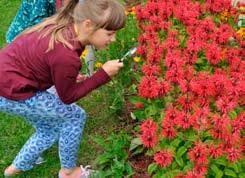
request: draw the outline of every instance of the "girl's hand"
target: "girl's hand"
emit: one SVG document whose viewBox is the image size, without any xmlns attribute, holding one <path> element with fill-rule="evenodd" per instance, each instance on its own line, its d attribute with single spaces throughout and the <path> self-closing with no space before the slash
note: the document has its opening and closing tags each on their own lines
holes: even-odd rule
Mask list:
<svg viewBox="0 0 245 178">
<path fill-rule="evenodd" d="M 120 60 L 109 60 L 111 61 L 107 61 L 102 67 L 107 74 L 111 77 L 112 77 L 117 74 L 122 67 L 123 67 L 123 63 L 121 62 L 118 61 Z"/>
<path fill-rule="evenodd" d="M 77 83 L 79 83 L 85 80 L 86 78 L 87 77 L 81 74 L 78 74 L 76 80 Z"/>
</svg>

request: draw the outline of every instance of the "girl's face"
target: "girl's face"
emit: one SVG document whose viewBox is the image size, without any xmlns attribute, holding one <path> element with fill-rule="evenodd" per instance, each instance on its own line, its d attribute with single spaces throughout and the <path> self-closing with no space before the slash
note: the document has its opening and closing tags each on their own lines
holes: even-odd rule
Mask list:
<svg viewBox="0 0 245 178">
<path fill-rule="evenodd" d="M 115 41 L 116 40 L 115 35 L 115 31 L 109 31 L 105 29 L 99 28 L 101 29 L 99 29 L 95 31 L 89 36 L 89 40 L 90 44 L 95 46 L 96 49 L 103 49 L 107 47 L 110 43 Z"/>
</svg>

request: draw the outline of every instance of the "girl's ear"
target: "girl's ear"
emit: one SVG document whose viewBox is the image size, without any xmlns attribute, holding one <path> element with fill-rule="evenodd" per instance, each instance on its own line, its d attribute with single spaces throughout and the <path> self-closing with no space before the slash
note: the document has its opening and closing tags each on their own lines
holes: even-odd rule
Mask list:
<svg viewBox="0 0 245 178">
<path fill-rule="evenodd" d="M 87 19 L 82 22 L 83 25 L 82 26 L 85 32 L 89 34 L 93 32 L 94 30 L 94 25 L 90 19 Z"/>
</svg>

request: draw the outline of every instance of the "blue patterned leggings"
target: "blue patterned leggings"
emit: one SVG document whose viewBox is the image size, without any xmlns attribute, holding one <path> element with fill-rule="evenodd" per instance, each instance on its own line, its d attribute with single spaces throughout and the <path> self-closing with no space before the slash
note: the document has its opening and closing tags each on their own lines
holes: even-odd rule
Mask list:
<svg viewBox="0 0 245 178">
<path fill-rule="evenodd" d="M 9 100 L 5 98 L 0 96 L 0 111 L 21 116 L 27 120 L 28 122 L 32 124 L 36 131 L 29 139 L 22 148 L 18 154 L 12 164 L 18 169 L 24 171 L 31 169 L 35 163 L 35 162 L 41 153 L 53 145 L 55 141 L 58 141 L 59 147 L 59 155 L 62 168 L 72 168 L 76 166 L 77 154 L 84 125 L 86 120 L 86 116 L 84 110 L 75 104 L 67 105 L 62 102 L 59 97 L 46 91 L 42 92 L 38 92 L 35 96 L 23 101 L 17 101 Z"/>
</svg>

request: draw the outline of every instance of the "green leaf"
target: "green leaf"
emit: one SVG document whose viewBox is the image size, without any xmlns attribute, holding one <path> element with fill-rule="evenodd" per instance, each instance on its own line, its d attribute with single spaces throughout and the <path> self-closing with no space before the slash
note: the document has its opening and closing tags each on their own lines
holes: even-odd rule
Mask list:
<svg viewBox="0 0 245 178">
<path fill-rule="evenodd" d="M 155 107 L 150 105 L 151 106 L 149 106 L 145 109 L 145 113 L 147 117 L 151 117 L 158 113 L 156 108 Z"/>
<path fill-rule="evenodd" d="M 134 84 L 132 84 L 129 88 L 128 90 L 132 93 L 136 93 L 137 91 L 137 86 Z"/>
<path fill-rule="evenodd" d="M 141 121 L 145 119 L 143 118 L 147 118 L 145 116 L 144 110 L 140 111 L 142 110 L 137 110 L 133 112 L 135 113 L 134 114 L 137 119 L 137 120 Z"/>
<path fill-rule="evenodd" d="M 179 166 L 183 167 L 184 165 L 183 159 L 179 157 L 175 157 L 175 159 Z"/>
<path fill-rule="evenodd" d="M 189 163 L 183 168 L 183 172 L 184 170 L 185 172 L 191 170 L 193 167 L 191 163 Z"/>
<path fill-rule="evenodd" d="M 170 144 L 175 147 L 178 147 L 179 143 L 180 145 L 181 140 L 178 138 L 177 138 L 173 140 Z"/>
<path fill-rule="evenodd" d="M 110 161 L 110 157 L 109 159 L 108 155 L 104 154 L 100 156 L 99 156 L 96 161 L 99 165 L 105 164 L 106 163 Z"/>
<path fill-rule="evenodd" d="M 115 164 L 114 164 L 116 169 L 119 169 L 120 170 L 124 168 L 124 162 L 123 161 L 119 161 L 116 159 L 113 160 Z"/>
<path fill-rule="evenodd" d="M 218 174 L 215 175 L 215 178 L 222 178 L 223 174 L 223 173 L 224 172 L 220 171 L 216 173 Z"/>
<path fill-rule="evenodd" d="M 239 162 L 235 163 L 232 163 L 228 164 L 228 168 L 229 167 L 234 169 L 236 173 L 239 173 L 241 170 L 241 166 Z"/>
<path fill-rule="evenodd" d="M 174 176 L 175 175 L 171 172 L 167 172 L 164 176 L 164 178 L 173 178 Z"/>
<path fill-rule="evenodd" d="M 175 176 L 179 175 L 182 171 L 177 169 L 173 170 L 170 172 Z"/>
<path fill-rule="evenodd" d="M 187 151 L 186 147 L 183 146 L 179 148 L 176 155 L 178 156 L 176 157 L 182 157 L 183 154 Z"/>
<path fill-rule="evenodd" d="M 134 174 L 133 171 L 133 170 L 129 163 L 126 163 L 125 167 L 125 171 L 126 170 L 128 174 L 127 177 L 129 177 Z"/>
<path fill-rule="evenodd" d="M 165 175 L 166 171 L 163 169 L 159 169 L 161 170 L 157 171 L 155 175 L 154 174 L 152 178 L 166 178 Z"/>
<path fill-rule="evenodd" d="M 215 174 L 215 178 L 221 178 L 223 176 L 223 172 L 214 164 L 211 165 L 211 169 Z"/>
<path fill-rule="evenodd" d="M 213 163 L 210 167 L 213 172 L 215 173 L 219 171 L 219 168 L 214 164 Z"/>
<path fill-rule="evenodd" d="M 237 117 L 237 113 L 235 111 L 230 111 L 232 112 L 229 112 L 228 116 L 229 114 L 230 118 L 235 119 L 233 118 Z"/>
<path fill-rule="evenodd" d="M 93 138 L 93 141 L 97 143 L 98 145 L 102 146 L 106 145 L 106 144 L 105 140 L 101 137 L 95 137 L 97 138 Z"/>
<path fill-rule="evenodd" d="M 230 169 L 225 169 L 224 171 L 225 175 L 233 177 L 237 177 L 236 173 Z"/>
<path fill-rule="evenodd" d="M 157 164 L 153 163 L 151 163 L 148 167 L 147 171 L 151 176 L 152 174 L 152 173 L 156 171 L 157 167 L 158 167 Z"/>
<path fill-rule="evenodd" d="M 226 166 L 227 164 L 227 160 L 223 157 L 221 157 L 215 160 L 215 162 L 216 164 Z"/>
<path fill-rule="evenodd" d="M 185 141 L 184 147 L 185 146 L 187 148 L 188 148 L 192 147 L 193 143 L 192 141 Z"/>
<path fill-rule="evenodd" d="M 136 138 L 132 139 L 130 146 L 130 149 L 129 150 L 131 151 L 141 145 L 142 145 L 142 142 L 140 138 Z"/>
<path fill-rule="evenodd" d="M 245 173 L 240 173 L 239 176 L 239 178 L 244 178 L 245 177 Z"/>
</svg>

